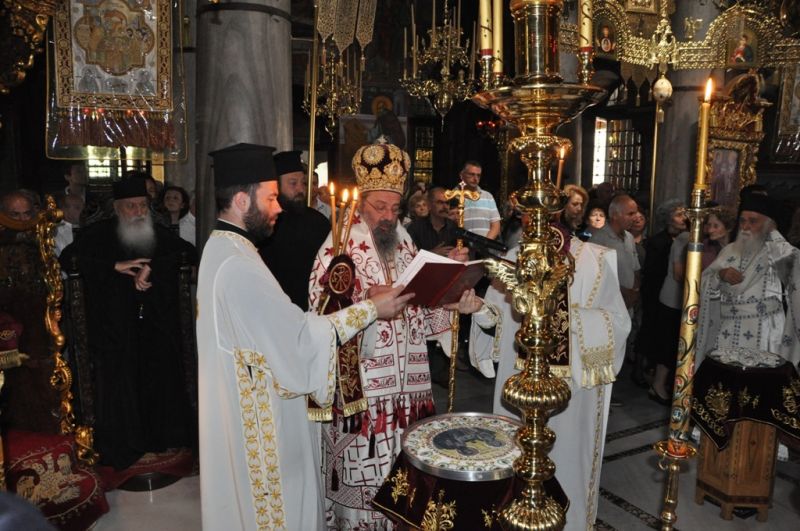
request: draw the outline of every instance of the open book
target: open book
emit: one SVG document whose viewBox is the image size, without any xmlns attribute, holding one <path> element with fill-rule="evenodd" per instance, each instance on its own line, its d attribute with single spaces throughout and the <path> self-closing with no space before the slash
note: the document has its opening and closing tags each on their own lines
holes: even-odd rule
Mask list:
<svg viewBox="0 0 800 531">
<path fill-rule="evenodd" d="M 402 273 L 394 284 L 396 286 L 402 284 L 406 286 L 402 293 L 415 293 L 409 304 L 427 307 L 435 307 L 459 301 L 463 292 L 473 287 L 485 274 L 483 260 L 477 260 L 469 262 L 459 262 L 425 250 L 420 250 L 413 260 Z"/>
</svg>

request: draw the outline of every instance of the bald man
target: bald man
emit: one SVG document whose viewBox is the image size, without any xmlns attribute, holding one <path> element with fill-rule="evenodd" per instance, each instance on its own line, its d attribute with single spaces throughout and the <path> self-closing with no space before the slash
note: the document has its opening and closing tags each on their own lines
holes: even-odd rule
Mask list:
<svg viewBox="0 0 800 531">
<path fill-rule="evenodd" d="M 18 191 L 14 191 L 3 196 L 0 206 L 2 213 L 14 220 L 23 221 L 28 221 L 32 219 L 34 215 L 34 206 L 28 196 Z"/>
</svg>

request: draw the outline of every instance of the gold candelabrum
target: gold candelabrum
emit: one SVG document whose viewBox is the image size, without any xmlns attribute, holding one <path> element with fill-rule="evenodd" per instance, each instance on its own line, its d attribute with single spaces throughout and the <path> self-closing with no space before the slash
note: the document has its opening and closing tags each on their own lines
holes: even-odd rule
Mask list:
<svg viewBox="0 0 800 531">
<path fill-rule="evenodd" d="M 676 512 L 678 501 L 678 484 L 681 462 L 693 458 L 697 450 L 689 443 L 689 422 L 692 405 L 692 396 L 695 365 L 697 324 L 699 312 L 703 246 L 702 239 L 702 228 L 705 218 L 713 210 L 706 207 L 707 179 L 707 160 L 710 112 L 713 84 L 709 78 L 706 87 L 705 96 L 699 111 L 696 174 L 691 197 L 691 206 L 685 210 L 690 223 L 690 236 L 686 258 L 683 301 L 678 349 L 668 439 L 655 443 L 654 448 L 661 458 L 659 467 L 666 472 L 663 506 L 660 516 L 662 521 L 662 531 L 671 531 L 677 518 Z"/>
<path fill-rule="evenodd" d="M 510 142 L 509 149 L 519 154 L 529 171 L 526 186 L 512 194 L 512 199 L 530 220 L 523 233 L 516 267 L 500 261 L 486 261 L 490 275 L 503 281 L 512 293 L 514 308 L 525 317 L 514 339 L 526 362 L 522 372 L 509 378 L 503 388 L 503 399 L 521 411 L 523 424 L 515 438 L 523 453 L 514 463 L 515 474 L 524 486 L 520 495 L 498 513 L 502 529 L 541 531 L 564 528 L 566 519 L 564 510 L 545 490 L 543 483 L 555 475 L 555 465 L 548 455 L 555 441 L 555 434 L 547 425 L 549 416 L 556 410 L 566 406 L 571 394 L 567 384 L 551 373 L 548 360 L 555 347 L 553 316 L 559 293 L 568 288 L 574 269 L 574 261 L 564 248 L 564 237 L 550 222 L 553 215 L 564 207 L 565 198 L 549 178 L 550 167 L 560 149 L 568 149 L 572 143 L 555 135 L 555 129 L 601 99 L 605 91 L 587 83 L 591 67 L 591 52 L 585 50 L 579 83 L 565 83 L 559 73 L 559 29 L 563 0 L 512 0 L 510 4 L 515 33 L 515 79 L 508 84 L 480 92 L 473 97 L 474 103 L 492 110 L 510 125 L 518 129 L 521 135 Z M 591 35 L 591 18 L 582 30 Z M 591 12 L 591 5 L 584 12 Z"/>
<path fill-rule="evenodd" d="M 419 38 L 416 28 L 414 5 L 411 6 L 411 55 L 408 54 L 408 40 L 404 29 L 404 52 L 403 75 L 400 81 L 401 86 L 413 97 L 428 97 L 442 120 L 455 103 L 470 98 L 477 89 L 478 84 L 475 79 L 476 50 L 475 45 L 475 30 L 473 26 L 473 37 L 462 46 L 462 31 L 460 23 L 460 0 L 453 18 L 445 1 L 442 26 L 436 26 L 436 1 L 433 2 L 432 28 Z M 408 67 L 409 59 L 411 64 L 410 73 Z"/>
<path fill-rule="evenodd" d="M 476 128 L 481 135 L 491 140 L 497 150 L 500 161 L 500 187 L 498 197 L 500 202 L 499 206 L 502 212 L 507 201 L 509 190 L 509 156 L 508 147 L 511 136 L 511 132 L 507 123 L 500 119 L 495 120 L 484 120 L 476 122 Z"/>
<path fill-rule="evenodd" d="M 305 79 L 303 108 L 309 115 L 312 111 L 311 99 L 312 93 L 316 92 L 316 101 L 315 112 L 318 117 L 327 116 L 325 128 L 329 135 L 333 136 L 336 126 L 338 117 L 357 113 L 361 107 L 362 97 L 362 79 L 365 66 L 363 55 L 360 60 L 356 51 L 351 48 L 340 51 L 333 41 L 327 41 L 322 44 L 320 53 L 316 91 L 312 90 L 312 81 L 313 77 L 311 71 L 313 61 L 309 58 Z"/>
</svg>

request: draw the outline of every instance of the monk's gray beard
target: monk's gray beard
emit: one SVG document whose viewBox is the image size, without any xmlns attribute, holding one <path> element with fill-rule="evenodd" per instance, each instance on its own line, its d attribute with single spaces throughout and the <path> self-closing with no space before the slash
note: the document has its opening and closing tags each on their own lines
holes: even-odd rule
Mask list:
<svg viewBox="0 0 800 531">
<path fill-rule="evenodd" d="M 735 242 L 731 244 L 738 255 L 747 260 L 748 260 L 755 256 L 764 246 L 766 239 L 766 233 L 756 233 L 749 231 L 740 231 Z"/>
<path fill-rule="evenodd" d="M 372 232 L 376 247 L 379 253 L 386 259 L 392 259 L 398 243 L 398 235 L 395 225 L 384 221 L 380 221 L 379 224 Z"/>
<path fill-rule="evenodd" d="M 148 257 L 152 255 L 156 245 L 156 240 L 155 229 L 151 215 L 148 211 L 146 215 L 127 220 L 118 217 L 117 234 L 120 241 L 125 249 L 138 257 Z"/>
</svg>

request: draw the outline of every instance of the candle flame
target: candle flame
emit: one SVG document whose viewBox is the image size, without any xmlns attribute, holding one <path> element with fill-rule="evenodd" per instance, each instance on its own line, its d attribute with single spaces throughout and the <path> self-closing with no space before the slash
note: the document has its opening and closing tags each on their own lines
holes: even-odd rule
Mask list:
<svg viewBox="0 0 800 531">
<path fill-rule="evenodd" d="M 561 146 L 559 150 L 559 157 L 560 159 L 564 159 L 565 158 L 565 154 L 566 148 L 563 146 Z"/>
<path fill-rule="evenodd" d="M 358 199 L 359 192 L 357 187 L 354 187 L 353 192 L 353 201 L 357 201 Z"/>
<path fill-rule="evenodd" d="M 331 196 L 335 196 L 335 190 L 334 183 L 332 182 L 330 183 L 329 184 L 329 192 Z"/>
<path fill-rule="evenodd" d="M 347 203 L 349 198 L 349 190 L 346 188 L 345 188 L 342 193 L 342 199 L 343 203 Z"/>
<path fill-rule="evenodd" d="M 705 102 L 709 102 L 713 91 L 713 81 L 710 77 L 707 81 L 706 86 L 704 100 Z"/>
</svg>

